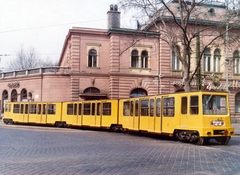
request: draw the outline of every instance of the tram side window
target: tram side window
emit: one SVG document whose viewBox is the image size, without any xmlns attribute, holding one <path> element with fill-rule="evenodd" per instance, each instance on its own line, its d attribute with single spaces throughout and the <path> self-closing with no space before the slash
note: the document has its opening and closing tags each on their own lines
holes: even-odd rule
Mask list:
<svg viewBox="0 0 240 175">
<path fill-rule="evenodd" d="M 139 107 L 138 102 L 138 100 L 136 100 L 135 103 L 135 116 L 138 116 Z"/>
<path fill-rule="evenodd" d="M 56 105 L 54 104 L 48 104 L 48 114 L 56 114 Z"/>
<path fill-rule="evenodd" d="M 24 104 L 21 104 L 20 107 L 20 113 L 23 114 L 24 110 Z"/>
<path fill-rule="evenodd" d="M 160 117 L 161 111 L 161 100 L 162 99 L 158 98 L 156 100 L 156 116 L 159 117 Z"/>
<path fill-rule="evenodd" d="M 97 115 L 99 116 L 101 113 L 101 103 L 97 103 Z M 103 114 L 104 116 L 104 113 Z"/>
<path fill-rule="evenodd" d="M 5 104 L 4 111 L 6 112 L 10 112 L 11 110 L 11 104 Z"/>
<path fill-rule="evenodd" d="M 163 114 L 165 116 L 173 117 L 174 115 L 174 104 L 175 100 L 172 96 L 171 98 L 164 98 Z"/>
<path fill-rule="evenodd" d="M 67 115 L 73 115 L 73 104 L 67 104 Z"/>
<path fill-rule="evenodd" d="M 12 105 L 10 103 L 8 106 L 8 112 L 10 112 L 12 108 Z"/>
<path fill-rule="evenodd" d="M 37 114 L 41 114 L 41 104 L 38 104 L 37 113 Z"/>
<path fill-rule="evenodd" d="M 13 113 L 19 113 L 20 111 L 20 104 L 14 104 L 13 107 Z"/>
<path fill-rule="evenodd" d="M 29 113 L 32 114 L 36 114 L 36 104 L 30 104 L 30 108 Z"/>
<path fill-rule="evenodd" d="M 78 115 L 81 115 L 82 113 L 82 104 L 80 104 L 82 103 L 78 104 Z"/>
<path fill-rule="evenodd" d="M 91 110 L 91 115 L 95 115 L 95 103 L 90 104 L 92 105 Z"/>
<path fill-rule="evenodd" d="M 187 114 L 187 97 L 182 97 L 181 102 L 181 114 Z"/>
<path fill-rule="evenodd" d="M 142 100 L 141 103 L 141 116 L 148 116 L 149 114 L 149 110 L 148 109 L 149 107 L 148 106 L 149 100 Z"/>
<path fill-rule="evenodd" d="M 43 104 L 43 109 L 42 114 L 46 114 L 46 109 L 47 105 L 45 104 Z"/>
<path fill-rule="evenodd" d="M 154 115 L 154 99 L 151 99 L 150 102 L 150 116 L 153 117 Z"/>
<path fill-rule="evenodd" d="M 130 103 L 131 102 L 127 101 L 125 103 L 124 101 L 123 108 L 123 115 L 125 116 L 129 116 L 130 114 Z"/>
<path fill-rule="evenodd" d="M 130 116 L 133 116 L 134 110 L 134 101 L 131 101 L 130 104 Z"/>
<path fill-rule="evenodd" d="M 77 104 L 74 104 L 74 115 L 77 115 Z"/>
<path fill-rule="evenodd" d="M 193 114 L 198 114 L 199 112 L 199 107 L 198 96 L 191 96 L 190 99 L 190 113 Z"/>
<path fill-rule="evenodd" d="M 90 103 L 85 103 L 83 107 L 84 109 L 83 114 L 86 115 L 90 115 Z"/>
<path fill-rule="evenodd" d="M 109 102 L 107 103 L 103 103 L 103 115 L 111 115 L 111 103 Z"/>
<path fill-rule="evenodd" d="M 28 109 L 29 105 L 27 103 L 25 106 L 25 114 L 29 113 L 28 112 Z"/>
</svg>

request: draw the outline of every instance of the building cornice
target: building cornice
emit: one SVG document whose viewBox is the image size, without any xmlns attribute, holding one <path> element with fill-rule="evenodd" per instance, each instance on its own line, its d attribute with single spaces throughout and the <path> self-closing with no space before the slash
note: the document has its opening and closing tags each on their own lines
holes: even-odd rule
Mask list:
<svg viewBox="0 0 240 175">
<path fill-rule="evenodd" d="M 131 29 L 123 28 L 112 28 L 108 30 L 108 34 L 110 35 L 111 34 L 122 34 L 129 35 L 127 34 L 131 35 L 134 34 L 140 35 L 153 36 L 159 36 L 159 32 L 148 31 L 142 30 Z"/>
</svg>

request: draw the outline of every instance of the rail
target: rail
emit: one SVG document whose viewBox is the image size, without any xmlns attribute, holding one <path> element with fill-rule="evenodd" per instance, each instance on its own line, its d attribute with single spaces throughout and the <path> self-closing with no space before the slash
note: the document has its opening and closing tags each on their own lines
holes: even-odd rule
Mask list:
<svg viewBox="0 0 240 175">
<path fill-rule="evenodd" d="M 0 72 L 0 79 L 10 78 L 26 76 L 33 75 L 50 74 L 69 74 L 70 72 L 70 67 L 59 67 L 53 66 L 55 67 L 48 67 L 36 68 L 21 70 L 5 72 Z"/>
</svg>

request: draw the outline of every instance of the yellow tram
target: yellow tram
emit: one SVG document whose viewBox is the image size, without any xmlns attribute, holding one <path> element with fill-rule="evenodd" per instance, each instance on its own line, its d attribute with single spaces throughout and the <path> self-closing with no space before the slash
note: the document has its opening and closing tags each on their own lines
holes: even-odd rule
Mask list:
<svg viewBox="0 0 240 175">
<path fill-rule="evenodd" d="M 102 100 L 67 102 L 7 102 L 5 105 L 5 110 L 3 119 L 4 123 L 9 124 L 17 123 L 34 124 L 79 127 L 84 127 L 117 130 L 124 131 L 147 132 L 152 134 L 167 135 L 175 137 L 182 141 L 187 141 L 201 145 L 207 142 L 212 138 L 224 145 L 228 144 L 229 140 L 234 133 L 234 128 L 231 126 L 228 97 L 228 93 L 224 92 L 200 92 L 184 92 L 169 94 L 122 99 Z"/>
</svg>

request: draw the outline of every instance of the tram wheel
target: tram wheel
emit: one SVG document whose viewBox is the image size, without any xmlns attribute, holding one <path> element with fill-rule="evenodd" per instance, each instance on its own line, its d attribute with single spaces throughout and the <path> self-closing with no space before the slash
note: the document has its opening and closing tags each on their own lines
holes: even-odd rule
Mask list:
<svg viewBox="0 0 240 175">
<path fill-rule="evenodd" d="M 199 137 L 197 141 L 196 142 L 197 145 L 203 145 L 204 141 L 204 138 L 203 137 Z"/>
<path fill-rule="evenodd" d="M 3 122 L 6 124 L 10 123 L 9 122 L 9 120 L 7 119 L 3 119 Z"/>
<path fill-rule="evenodd" d="M 229 142 L 231 138 L 230 136 L 225 136 L 227 137 L 223 137 L 220 139 L 220 143 L 223 145 L 227 145 Z"/>
<path fill-rule="evenodd" d="M 11 119 L 9 119 L 8 124 L 12 125 L 13 124 L 14 124 L 13 120 Z"/>
</svg>

